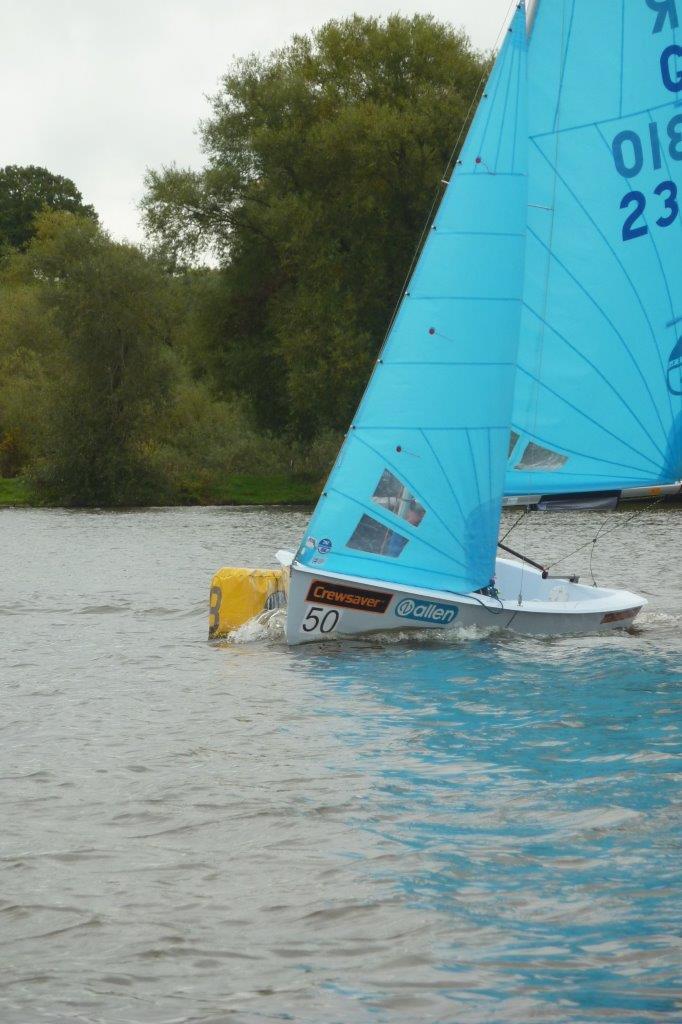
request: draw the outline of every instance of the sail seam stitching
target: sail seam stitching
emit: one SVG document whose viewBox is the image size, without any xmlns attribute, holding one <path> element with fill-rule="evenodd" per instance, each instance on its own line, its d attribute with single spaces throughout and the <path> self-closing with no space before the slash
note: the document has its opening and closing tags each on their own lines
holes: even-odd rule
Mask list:
<svg viewBox="0 0 682 1024">
<path fill-rule="evenodd" d="M 617 265 L 620 269 L 631 288 L 648 326 L 654 343 L 656 347 L 656 337 L 650 320 L 635 286 L 627 271 L 609 242 L 582 202 L 565 179 L 558 172 L 556 168 L 552 168 L 557 177 L 562 183 L 592 225 L 595 231 L 605 244 Z M 534 143 L 542 158 L 552 167 L 551 162 L 536 143 Z M 656 408 L 663 435 L 667 436 L 660 414 Z"/>
<path fill-rule="evenodd" d="M 641 457 L 646 461 L 659 468 L 654 460 L 640 452 L 606 427 L 599 423 L 549 386 L 547 383 L 535 377 L 530 371 L 526 370 L 523 366 L 519 365 L 518 370 L 536 382 L 539 386 L 547 391 L 560 401 L 567 405 L 584 418 L 593 423 L 596 427 L 604 432 L 633 452 Z M 538 437 L 537 433 L 534 436 Z"/>
<path fill-rule="evenodd" d="M 394 470 L 400 479 L 409 487 L 413 494 L 417 494 L 421 503 L 425 505 L 426 508 L 443 527 L 454 542 L 461 548 L 465 556 L 466 550 L 462 542 L 450 529 L 447 524 L 433 507 L 421 494 L 421 488 L 418 488 L 405 474 L 402 466 L 399 467 L 382 453 L 378 451 L 363 438 L 358 437 L 357 440 L 368 448 L 378 459 L 386 464 L 390 469 Z M 411 536 L 416 536 L 424 542 L 422 537 L 417 534 Z M 459 563 L 464 567 L 463 563 Z"/>
<path fill-rule="evenodd" d="M 555 252 L 551 251 L 537 234 L 529 228 L 529 234 L 548 252 L 550 256 L 564 271 L 602 316 L 620 342 L 631 361 L 638 375 L 651 402 L 652 408 L 657 416 L 663 437 L 668 438 L 657 408 L 655 400 L 631 350 L 620 332 L 607 313 L 597 301 L 568 268 Z M 656 449 L 662 456 L 662 451 L 635 414 L 632 415 L 645 432 Z M 547 325 L 555 334 L 572 347 L 571 343 L 558 332 L 546 319 L 542 318 Z M 531 313 L 540 318 L 531 307 L 524 303 Z M 584 356 L 589 365 L 594 366 L 588 359 Z"/>
<path fill-rule="evenodd" d="M 383 516 L 377 505 L 370 507 L 336 487 L 329 489 L 355 505 L 400 536 L 405 536 L 400 530 L 395 528 L 397 524 Z M 409 533 L 406 539 L 411 543 L 422 545 L 459 566 L 466 571 L 466 565 L 450 553 L 446 552 L 420 537 Z M 429 572 L 428 568 L 421 571 Z"/>
</svg>

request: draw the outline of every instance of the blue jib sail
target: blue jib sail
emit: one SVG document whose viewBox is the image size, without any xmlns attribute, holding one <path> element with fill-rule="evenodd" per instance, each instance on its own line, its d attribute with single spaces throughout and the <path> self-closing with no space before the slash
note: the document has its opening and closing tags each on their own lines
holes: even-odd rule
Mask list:
<svg viewBox="0 0 682 1024">
<path fill-rule="evenodd" d="M 600 491 L 673 482 L 682 476 L 682 42 L 681 0 L 539 0 L 528 52 L 529 200 L 524 301 L 506 491 L 510 495 Z"/>
<path fill-rule="evenodd" d="M 501 50 L 452 177 L 364 397 L 296 557 L 302 563 L 328 572 L 465 593 L 487 585 L 493 574 L 508 445 L 520 317 L 526 213 L 526 14 L 521 4 Z"/>
</svg>

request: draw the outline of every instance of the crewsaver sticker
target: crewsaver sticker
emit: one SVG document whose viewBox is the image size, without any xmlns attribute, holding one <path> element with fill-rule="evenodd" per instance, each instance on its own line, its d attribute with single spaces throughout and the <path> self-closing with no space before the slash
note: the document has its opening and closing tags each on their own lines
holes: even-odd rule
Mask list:
<svg viewBox="0 0 682 1024">
<path fill-rule="evenodd" d="M 339 607 L 350 608 L 360 611 L 384 615 L 392 599 L 392 594 L 374 591 L 369 591 L 340 584 L 333 584 L 315 580 L 311 585 L 306 600 L 311 602 Z"/>
</svg>

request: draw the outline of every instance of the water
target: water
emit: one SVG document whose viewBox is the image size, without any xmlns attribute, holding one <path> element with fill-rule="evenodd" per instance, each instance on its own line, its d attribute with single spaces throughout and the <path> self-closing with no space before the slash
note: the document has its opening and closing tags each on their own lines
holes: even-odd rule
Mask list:
<svg viewBox="0 0 682 1024">
<path fill-rule="evenodd" d="M 248 1024 L 285 1020 L 311 1024 L 529 1024 L 682 1021 L 680 727 L 682 632 L 680 511 L 660 509 L 605 537 L 592 564 L 597 579 L 655 595 L 636 632 L 588 639 L 531 640 L 494 635 L 333 643 L 289 650 L 276 630 L 253 632 L 238 645 L 208 645 L 206 603 L 210 575 L 221 564 L 269 564 L 275 548 L 296 544 L 307 518 L 298 511 L 209 509 L 105 513 L 12 510 L 0 512 L 0 801 L 0 1021 L 4 1024 L 59 1022 Z M 556 557 L 594 536 L 602 515 L 534 516 L 512 539 L 538 555 Z M 585 570 L 588 548 L 565 566 Z"/>
</svg>

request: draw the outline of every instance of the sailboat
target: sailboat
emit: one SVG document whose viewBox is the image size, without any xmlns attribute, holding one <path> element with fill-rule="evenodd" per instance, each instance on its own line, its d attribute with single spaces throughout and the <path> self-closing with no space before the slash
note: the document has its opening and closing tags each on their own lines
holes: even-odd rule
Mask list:
<svg viewBox="0 0 682 1024">
<path fill-rule="evenodd" d="M 600 0 L 539 0 L 529 12 L 528 210 L 526 227 L 525 282 L 504 504 L 550 508 L 613 508 L 622 500 L 641 500 L 679 493 L 682 466 L 679 388 L 682 347 L 682 283 L 677 252 L 682 224 L 678 212 L 679 165 L 682 158 L 680 7 L 678 0 Z"/>
<path fill-rule="evenodd" d="M 278 551 L 286 602 L 286 637 L 289 644 L 394 630 L 491 626 L 531 635 L 586 633 L 629 627 L 647 602 L 632 592 L 581 585 L 575 578 L 551 578 L 538 566 L 496 557 L 502 504 L 532 495 L 603 494 L 670 487 L 682 477 L 682 275 L 678 271 L 682 223 L 678 197 L 682 160 L 682 57 L 677 0 L 536 0 L 528 14 L 522 2 L 516 10 L 354 421 L 296 554 Z M 214 579 L 213 635 L 219 635 L 222 592 Z"/>
</svg>

